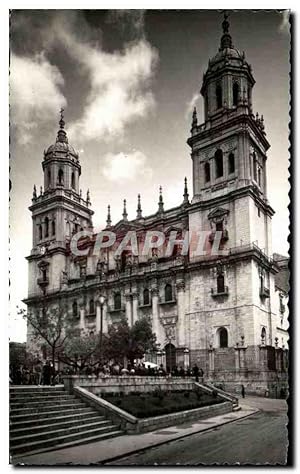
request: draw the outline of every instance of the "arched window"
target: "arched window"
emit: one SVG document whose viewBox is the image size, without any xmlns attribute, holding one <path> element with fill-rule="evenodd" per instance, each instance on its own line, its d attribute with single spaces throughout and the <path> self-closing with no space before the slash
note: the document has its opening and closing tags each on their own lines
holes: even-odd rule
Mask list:
<svg viewBox="0 0 300 474">
<path fill-rule="evenodd" d="M 147 288 L 145 288 L 143 292 L 143 304 L 145 305 L 149 305 L 150 303 L 150 296 L 149 289 Z"/>
<path fill-rule="evenodd" d="M 261 331 L 261 338 L 264 342 L 266 339 L 266 330 L 264 326 Z"/>
<path fill-rule="evenodd" d="M 72 312 L 74 318 L 75 316 L 75 319 L 78 315 L 78 306 L 76 301 L 74 301 L 72 307 Z"/>
<path fill-rule="evenodd" d="M 56 232 L 55 220 L 53 218 L 51 226 L 52 228 L 52 236 L 54 236 Z"/>
<path fill-rule="evenodd" d="M 221 149 L 218 149 L 215 154 L 215 174 L 216 178 L 219 178 L 223 176 L 223 153 Z"/>
<path fill-rule="evenodd" d="M 71 179 L 71 185 L 72 189 L 75 189 L 75 176 L 74 172 L 72 172 Z"/>
<path fill-rule="evenodd" d="M 47 280 L 47 270 L 46 269 L 42 269 L 42 280 L 45 281 Z"/>
<path fill-rule="evenodd" d="M 165 299 L 166 303 L 168 301 L 172 301 L 173 297 L 172 292 L 172 286 L 170 284 L 166 284 L 164 292 L 165 292 Z"/>
<path fill-rule="evenodd" d="M 226 328 L 223 327 L 219 329 L 219 344 L 220 348 L 227 348 L 228 346 L 228 332 Z"/>
<path fill-rule="evenodd" d="M 222 86 L 219 84 L 217 84 L 216 89 L 216 97 L 217 109 L 221 108 L 223 104 L 222 95 Z"/>
<path fill-rule="evenodd" d="M 239 87 L 238 83 L 235 82 L 233 85 L 233 106 L 237 106 L 238 105 Z"/>
<path fill-rule="evenodd" d="M 116 292 L 114 295 L 114 309 L 119 310 L 117 309 L 121 309 L 121 296 L 120 292 Z"/>
<path fill-rule="evenodd" d="M 230 153 L 228 159 L 228 172 L 229 174 L 234 173 L 235 169 L 235 158 L 233 153 Z"/>
<path fill-rule="evenodd" d="M 49 235 L 49 220 L 47 216 L 45 219 L 45 237 L 48 237 Z"/>
<path fill-rule="evenodd" d="M 58 184 L 62 185 L 63 183 L 64 185 L 64 174 L 62 169 L 59 169 L 58 176 Z"/>
<path fill-rule="evenodd" d="M 42 225 L 40 225 L 38 226 L 39 230 L 39 240 L 42 240 L 43 236 L 42 231 Z"/>
<path fill-rule="evenodd" d="M 89 303 L 89 314 L 94 314 L 95 312 L 95 304 L 93 299 L 91 299 Z"/>
<path fill-rule="evenodd" d="M 224 293 L 225 291 L 224 279 L 224 275 L 221 274 L 217 276 L 217 293 Z"/>
<path fill-rule="evenodd" d="M 204 166 L 205 176 L 205 181 L 206 183 L 210 181 L 210 165 L 207 161 Z"/>
<path fill-rule="evenodd" d="M 52 171 L 48 170 L 48 186 L 50 189 L 51 185 L 51 172 Z"/>
<path fill-rule="evenodd" d="M 257 180 L 257 159 L 256 154 L 257 153 L 253 152 L 253 177 L 256 182 Z"/>
</svg>

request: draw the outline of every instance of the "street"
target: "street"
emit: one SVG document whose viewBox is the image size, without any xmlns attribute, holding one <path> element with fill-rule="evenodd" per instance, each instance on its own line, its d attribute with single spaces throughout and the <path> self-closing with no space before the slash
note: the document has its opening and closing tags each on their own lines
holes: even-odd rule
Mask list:
<svg viewBox="0 0 300 474">
<path fill-rule="evenodd" d="M 106 464 L 109 465 L 120 465 L 124 466 L 131 465 L 174 465 L 223 464 L 242 464 L 246 463 L 257 464 L 285 464 L 288 446 L 286 425 L 288 420 L 286 413 L 287 409 L 285 400 L 274 400 L 255 397 L 246 397 L 245 402 L 250 406 L 259 408 L 261 411 L 247 418 L 221 426 L 203 434 L 199 433 L 167 443 Z"/>
</svg>

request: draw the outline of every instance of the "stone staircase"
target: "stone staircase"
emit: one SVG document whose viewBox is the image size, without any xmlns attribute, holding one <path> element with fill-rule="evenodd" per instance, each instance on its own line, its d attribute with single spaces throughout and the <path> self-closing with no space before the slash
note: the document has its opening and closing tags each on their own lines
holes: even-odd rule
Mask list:
<svg viewBox="0 0 300 474">
<path fill-rule="evenodd" d="M 75 396 L 65 392 L 63 385 L 58 386 L 10 386 L 10 453 L 13 458 L 21 456 L 70 447 L 102 440 L 124 434 L 119 428 L 97 411 Z"/>
</svg>

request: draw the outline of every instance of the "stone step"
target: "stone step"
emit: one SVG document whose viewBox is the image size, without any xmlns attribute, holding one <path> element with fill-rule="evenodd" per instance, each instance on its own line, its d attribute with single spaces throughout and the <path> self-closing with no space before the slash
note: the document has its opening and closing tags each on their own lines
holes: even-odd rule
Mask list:
<svg viewBox="0 0 300 474">
<path fill-rule="evenodd" d="M 123 434 L 116 425 L 112 425 L 108 428 L 100 428 L 82 431 L 79 432 L 61 436 L 54 436 L 50 439 L 42 440 L 31 442 L 25 442 L 17 445 L 11 448 L 11 453 L 13 456 L 17 454 L 19 455 L 26 452 L 26 456 L 32 451 L 37 450 L 41 450 L 45 451 L 46 448 L 58 449 L 62 449 L 67 444 L 70 446 L 74 446 L 74 443 L 79 444 L 84 444 L 101 439 L 106 439 L 119 434 Z"/>
<path fill-rule="evenodd" d="M 52 429 L 42 432 L 28 434 L 21 436 L 15 436 L 11 434 L 10 441 L 10 445 L 12 449 L 17 446 L 21 444 L 38 442 L 39 441 L 50 440 L 54 437 L 66 437 L 69 435 L 76 434 L 92 430 L 94 432 L 98 434 L 99 430 L 102 432 L 114 431 L 116 427 L 111 421 L 107 420 L 99 420 L 95 419 L 95 421 L 82 425 L 77 425 L 70 427 L 57 429 L 56 425 L 52 425 Z"/>
<path fill-rule="evenodd" d="M 89 412 L 91 410 L 90 407 L 87 407 L 83 405 L 83 407 L 81 408 L 66 409 L 62 410 L 54 411 L 49 411 L 37 412 L 34 417 L 37 421 L 40 418 L 46 418 L 60 416 L 61 416 L 63 412 L 65 415 L 76 415 Z M 33 418 L 33 414 L 31 413 L 25 414 L 19 413 L 21 414 L 11 414 L 9 419 L 13 422 L 32 420 Z"/>
<path fill-rule="evenodd" d="M 75 419 L 68 417 L 70 416 L 51 419 L 46 418 L 44 424 L 38 423 L 34 425 L 30 422 L 23 423 L 16 423 L 10 426 L 10 436 L 14 438 L 17 437 L 24 436 L 37 433 L 42 433 L 53 430 L 57 430 L 65 428 L 70 428 L 74 426 L 79 426 L 81 427 L 90 423 L 96 422 L 101 422 L 110 423 L 110 421 L 106 420 L 104 416 L 99 415 L 95 411 L 92 415 L 81 417 L 82 418 L 74 417 Z M 20 425 L 26 425 L 24 426 L 18 426 Z"/>
<path fill-rule="evenodd" d="M 65 391 L 64 386 L 63 384 L 59 384 L 54 386 L 52 385 L 10 385 L 9 389 L 10 393 L 26 393 L 32 391 L 46 391 L 50 392 L 59 391 Z"/>
<path fill-rule="evenodd" d="M 10 424 L 10 427 L 12 430 L 17 429 L 22 429 L 22 428 L 26 429 L 29 427 L 41 427 L 44 425 L 48 425 L 57 423 L 65 421 L 66 422 L 76 422 L 80 423 L 86 418 L 98 417 L 100 413 L 90 408 L 89 409 L 81 413 L 64 414 L 63 416 L 61 413 L 57 416 L 41 418 L 39 417 L 31 418 L 26 421 L 15 421 Z"/>
<path fill-rule="evenodd" d="M 47 406 L 56 405 L 64 405 L 72 403 L 77 400 L 78 401 L 75 396 L 71 397 L 65 396 L 66 397 L 55 398 L 51 401 L 50 401 L 46 399 L 27 401 L 10 402 L 10 409 L 12 410 L 24 408 L 31 408 Z"/>
<path fill-rule="evenodd" d="M 57 445 L 46 447 L 39 449 L 30 449 L 26 450 L 26 454 L 18 453 L 12 456 L 15 463 L 20 459 L 20 461 L 27 456 L 38 454 L 55 450 L 63 449 L 73 447 L 107 439 L 120 436 L 124 434 L 121 430 L 117 430 L 111 432 L 99 435 L 89 437 L 74 441 L 62 443 L 58 443 Z"/>
<path fill-rule="evenodd" d="M 68 401 L 68 403 L 64 404 L 57 404 L 57 403 L 42 405 L 42 406 L 23 408 L 25 407 L 19 408 L 13 408 L 11 411 L 11 415 L 13 416 L 21 414 L 28 415 L 26 414 L 31 414 L 33 415 L 42 413 L 45 411 L 49 412 L 52 411 L 58 412 L 59 411 L 63 412 L 66 411 L 64 410 L 81 408 L 86 406 L 83 402 L 75 400 L 73 403 Z"/>
<path fill-rule="evenodd" d="M 61 396 L 67 395 L 65 394 L 67 393 L 61 390 L 59 391 L 49 391 L 43 390 L 45 391 L 36 391 L 16 392 L 10 392 L 10 400 L 23 399 L 23 400 L 38 397 L 42 397 L 51 399 L 54 398 L 58 398 Z"/>
</svg>

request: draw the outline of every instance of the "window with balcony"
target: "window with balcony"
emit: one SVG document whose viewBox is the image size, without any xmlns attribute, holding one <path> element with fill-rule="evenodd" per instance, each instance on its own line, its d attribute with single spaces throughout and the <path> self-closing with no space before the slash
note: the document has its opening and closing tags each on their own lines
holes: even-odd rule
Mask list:
<svg viewBox="0 0 300 474">
<path fill-rule="evenodd" d="M 95 314 L 95 306 L 94 299 L 90 299 L 89 304 L 89 314 Z"/>
<path fill-rule="evenodd" d="M 40 241 L 44 238 L 43 237 L 42 225 L 40 225 L 38 226 L 39 232 L 39 239 Z"/>
<path fill-rule="evenodd" d="M 58 174 L 58 183 L 59 185 L 63 185 L 64 183 L 64 173 L 62 169 L 59 169 Z"/>
<path fill-rule="evenodd" d="M 217 278 L 217 293 L 224 293 L 225 291 L 225 286 L 224 275 L 218 275 Z"/>
<path fill-rule="evenodd" d="M 52 236 L 55 236 L 56 230 L 55 221 L 53 218 L 52 222 L 51 227 L 52 225 Z"/>
<path fill-rule="evenodd" d="M 171 284 L 167 284 L 165 285 L 164 294 L 165 298 L 165 302 L 172 301 L 173 299 L 173 295 L 172 288 Z"/>
</svg>

